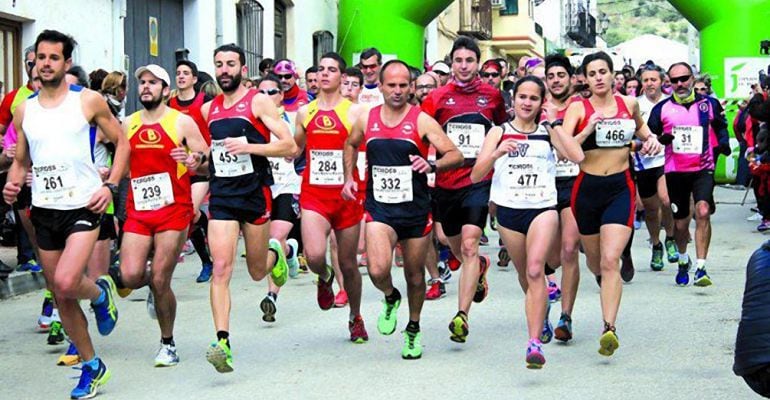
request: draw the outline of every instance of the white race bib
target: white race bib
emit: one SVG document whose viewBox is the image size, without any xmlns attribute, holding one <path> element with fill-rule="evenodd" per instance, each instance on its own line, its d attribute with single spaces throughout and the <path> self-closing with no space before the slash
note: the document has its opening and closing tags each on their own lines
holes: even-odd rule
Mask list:
<svg viewBox="0 0 770 400">
<path fill-rule="evenodd" d="M 545 193 L 549 188 L 549 184 L 553 184 L 553 176 L 548 174 L 548 160 L 540 158 L 528 158 L 524 159 L 517 157 L 507 164 L 507 169 L 502 175 L 502 182 L 503 190 L 508 192 L 514 201 L 541 201 Z"/>
<path fill-rule="evenodd" d="M 607 119 L 599 122 L 596 127 L 596 142 L 598 147 L 622 147 L 630 143 L 636 129 L 636 124 L 634 120 L 628 119 Z"/>
<path fill-rule="evenodd" d="M 673 148 L 673 152 L 679 154 L 702 154 L 703 136 L 703 128 L 699 126 L 677 126 L 673 128 L 674 141 L 672 142 Z"/>
<path fill-rule="evenodd" d="M 556 178 L 569 177 L 576 177 L 579 173 L 579 165 L 568 160 L 561 161 L 557 156 L 555 149 L 554 151 L 554 156 L 556 160 Z"/>
<path fill-rule="evenodd" d="M 77 193 L 77 177 L 74 168 L 68 164 L 52 164 L 48 165 L 32 165 L 34 195 L 38 204 L 45 205 L 55 205 L 68 202 L 70 198 L 79 197 Z"/>
<path fill-rule="evenodd" d="M 284 158 L 280 157 L 269 157 L 268 160 L 270 165 L 272 176 L 273 176 L 274 184 L 279 185 L 291 184 L 291 177 L 294 172 L 294 166 L 292 162 L 287 162 Z"/>
<path fill-rule="evenodd" d="M 344 184 L 343 159 L 343 150 L 310 150 L 310 184 L 323 186 L 340 185 Z"/>
<path fill-rule="evenodd" d="M 360 181 L 364 181 L 366 177 L 367 170 L 367 166 L 366 151 L 359 151 L 358 154 L 356 166 L 358 171 L 359 179 Z"/>
<path fill-rule="evenodd" d="M 412 170 L 412 166 L 372 166 L 372 181 L 374 196 L 375 200 L 382 203 L 393 204 L 408 202 L 413 201 Z"/>
<path fill-rule="evenodd" d="M 464 123 L 449 123 L 447 126 L 447 135 L 461 152 L 465 159 L 473 159 L 477 157 L 483 143 L 485 136 L 485 128 L 482 124 Z"/>
<path fill-rule="evenodd" d="M 131 179 L 131 186 L 133 194 L 134 206 L 137 211 L 151 211 L 160 209 L 175 202 L 173 190 L 169 173 L 165 172 L 163 173 L 155 174 Z"/>
<path fill-rule="evenodd" d="M 228 152 L 225 147 L 224 140 L 212 140 L 211 145 L 213 162 L 214 160 L 215 174 L 218 177 L 235 177 L 249 174 L 254 172 L 253 166 L 250 155 L 246 154 L 240 155 L 233 155 Z M 248 143 L 246 136 L 230 138 L 243 143 Z"/>
</svg>

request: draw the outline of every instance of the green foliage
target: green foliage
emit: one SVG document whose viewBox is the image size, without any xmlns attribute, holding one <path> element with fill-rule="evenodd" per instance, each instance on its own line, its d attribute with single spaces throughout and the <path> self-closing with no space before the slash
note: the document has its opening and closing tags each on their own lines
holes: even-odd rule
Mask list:
<svg viewBox="0 0 770 400">
<path fill-rule="evenodd" d="M 610 47 L 615 46 L 625 41 L 644 34 L 654 34 L 687 44 L 687 36 L 688 22 L 665 0 L 598 0 L 598 10 L 609 17 L 609 29 L 602 37 Z"/>
</svg>

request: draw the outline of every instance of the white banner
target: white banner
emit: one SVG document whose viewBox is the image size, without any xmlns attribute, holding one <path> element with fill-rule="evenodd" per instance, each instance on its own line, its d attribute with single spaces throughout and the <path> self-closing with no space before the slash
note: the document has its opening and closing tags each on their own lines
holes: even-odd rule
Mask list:
<svg viewBox="0 0 770 400">
<path fill-rule="evenodd" d="M 759 83 L 759 71 L 764 70 L 766 71 L 770 62 L 770 57 L 737 57 L 731 58 L 729 57 L 724 59 L 724 70 L 725 98 L 744 98 L 748 97 L 752 94 L 751 85 Z"/>
</svg>

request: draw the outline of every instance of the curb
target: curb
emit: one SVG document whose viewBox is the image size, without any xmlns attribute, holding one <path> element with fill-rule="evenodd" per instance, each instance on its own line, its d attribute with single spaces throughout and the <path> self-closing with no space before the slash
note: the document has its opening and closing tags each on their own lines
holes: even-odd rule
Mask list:
<svg viewBox="0 0 770 400">
<path fill-rule="evenodd" d="M 25 272 L 23 273 L 14 273 L 4 278 L 0 279 L 0 299 L 6 299 L 42 289 L 46 287 L 46 283 L 42 273 L 35 273 Z"/>
</svg>

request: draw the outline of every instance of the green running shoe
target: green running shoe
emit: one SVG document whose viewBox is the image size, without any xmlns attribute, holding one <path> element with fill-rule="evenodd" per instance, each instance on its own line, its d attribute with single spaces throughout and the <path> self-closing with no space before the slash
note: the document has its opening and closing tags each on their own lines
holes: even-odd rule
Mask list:
<svg viewBox="0 0 770 400">
<path fill-rule="evenodd" d="M 269 239 L 269 248 L 274 251 L 275 251 L 278 257 L 271 271 L 271 276 L 275 284 L 280 287 L 284 285 L 288 278 L 288 267 L 284 252 L 282 247 L 279 241 L 275 239 Z"/>
<path fill-rule="evenodd" d="M 53 321 L 51 324 L 48 337 L 47 338 L 47 343 L 50 345 L 57 345 L 63 343 L 65 339 L 62 324 L 60 321 Z"/>
<path fill-rule="evenodd" d="M 221 339 L 217 342 L 213 342 L 208 349 L 206 355 L 207 361 L 213 365 L 217 372 L 224 373 L 233 372 L 233 365 L 232 354 L 226 339 Z"/>
<path fill-rule="evenodd" d="M 449 329 L 451 333 L 450 340 L 459 343 L 465 343 L 469 332 L 469 328 L 467 320 L 467 316 L 463 312 L 458 312 L 452 320 L 449 325 Z"/>
<path fill-rule="evenodd" d="M 383 300 L 383 309 L 378 318 L 377 328 L 380 333 L 384 335 L 391 335 L 395 331 L 397 323 L 397 312 L 401 302 L 400 298 L 393 304 L 389 304 L 387 301 Z"/>
<path fill-rule="evenodd" d="M 665 240 L 665 245 L 667 256 L 667 258 L 669 263 L 674 263 L 678 262 L 678 251 L 674 240 Z"/>
<path fill-rule="evenodd" d="M 664 266 L 663 259 L 663 246 L 660 242 L 658 245 L 652 247 L 652 257 L 651 261 L 650 266 L 653 271 L 659 271 L 663 270 Z"/>
<path fill-rule="evenodd" d="M 606 326 L 603 334 L 600 338 L 600 349 L 598 350 L 599 354 L 607 357 L 612 356 L 619 346 L 619 340 L 614 327 Z"/>
<path fill-rule="evenodd" d="M 421 332 L 411 332 L 405 329 L 404 334 L 404 346 L 402 349 L 402 358 L 409 360 L 420 359 L 422 354 L 421 336 L 422 338 Z"/>
</svg>

